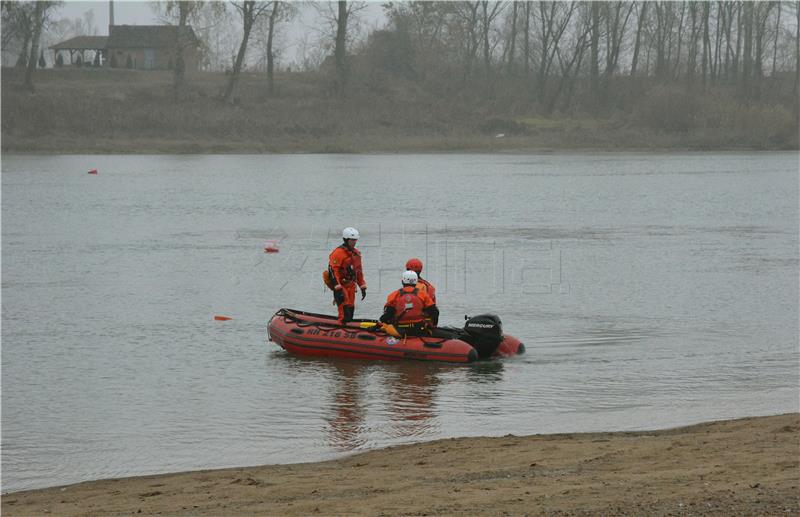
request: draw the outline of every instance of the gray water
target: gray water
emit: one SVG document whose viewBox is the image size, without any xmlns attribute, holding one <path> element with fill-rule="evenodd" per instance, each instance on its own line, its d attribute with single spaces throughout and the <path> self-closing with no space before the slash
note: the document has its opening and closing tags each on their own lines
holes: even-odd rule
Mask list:
<svg viewBox="0 0 800 517">
<path fill-rule="evenodd" d="M 794 153 L 632 154 L 282 156 L 2 156 L 2 490 L 6 492 L 93 479 L 208 468 L 322 460 L 369 449 L 442 437 L 666 428 L 708 420 L 798 411 L 798 155 Z M 356 316 L 378 317 L 387 292 L 398 287 L 405 259 L 418 255 L 426 264 L 424 274 L 436 285 L 443 324 L 461 324 L 464 315 L 490 311 L 502 316 L 505 330 L 527 344 L 525 356 L 473 365 L 318 360 L 292 357 L 266 339 L 266 321 L 280 306 L 334 313 L 319 276 L 343 226 L 359 228 L 369 291 Z M 263 253 L 267 239 L 279 240 L 280 254 Z M 213 315 L 231 316 L 230 322 L 213 321 Z"/>
</svg>

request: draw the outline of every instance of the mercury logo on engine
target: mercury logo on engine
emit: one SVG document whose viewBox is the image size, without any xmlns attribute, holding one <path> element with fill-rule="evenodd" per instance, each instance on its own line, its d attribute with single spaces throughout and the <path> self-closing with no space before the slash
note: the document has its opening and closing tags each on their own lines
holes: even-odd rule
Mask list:
<svg viewBox="0 0 800 517">
<path fill-rule="evenodd" d="M 470 327 L 488 328 L 492 328 L 496 325 L 492 324 L 474 323 L 468 323 L 467 326 Z"/>
</svg>

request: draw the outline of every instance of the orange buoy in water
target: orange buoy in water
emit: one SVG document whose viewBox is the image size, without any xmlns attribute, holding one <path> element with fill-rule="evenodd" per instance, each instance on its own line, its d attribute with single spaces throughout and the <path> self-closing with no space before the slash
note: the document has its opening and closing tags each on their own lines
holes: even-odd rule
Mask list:
<svg viewBox="0 0 800 517">
<path fill-rule="evenodd" d="M 96 168 L 93 168 L 88 171 L 88 174 L 94 174 L 94 175 L 98 174 L 98 172 Z"/>
<path fill-rule="evenodd" d="M 233 319 L 230 317 L 218 315 L 214 315 L 214 320 L 219 321 L 227 321 Z"/>
<path fill-rule="evenodd" d="M 265 243 L 264 252 L 267 253 L 275 253 L 279 252 L 277 241 L 271 240 L 270 240 Z"/>
</svg>

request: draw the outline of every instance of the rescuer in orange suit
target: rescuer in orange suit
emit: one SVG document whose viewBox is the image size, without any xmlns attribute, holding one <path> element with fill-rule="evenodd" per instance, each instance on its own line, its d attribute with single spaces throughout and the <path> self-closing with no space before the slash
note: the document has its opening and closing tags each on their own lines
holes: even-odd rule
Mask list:
<svg viewBox="0 0 800 517">
<path fill-rule="evenodd" d="M 394 325 L 400 333 L 411 336 L 428 334 L 431 321 L 438 319 L 439 312 L 434 302 L 424 289 L 417 287 L 418 277 L 414 271 L 404 271 L 402 278 L 402 288 L 389 294 L 384 309 L 384 314 L 379 318 L 381 322 Z"/>
<path fill-rule="evenodd" d="M 425 290 L 435 304 L 437 303 L 436 298 L 436 288 L 429 282 L 421 277 L 421 272 L 423 268 L 423 264 L 421 260 L 417 258 L 411 258 L 405 263 L 406 270 L 414 271 L 418 277 L 417 287 L 423 290 Z M 433 326 L 437 326 L 438 322 L 438 317 L 432 320 Z"/>
<path fill-rule="evenodd" d="M 338 308 L 338 318 L 341 323 L 352 321 L 354 313 L 356 285 L 361 289 L 361 300 L 365 299 L 367 288 L 363 275 L 360 251 L 355 246 L 360 234 L 355 228 L 349 227 L 342 231 L 343 244 L 334 249 L 329 256 L 329 265 L 328 274 L 333 284 L 334 300 Z"/>
</svg>

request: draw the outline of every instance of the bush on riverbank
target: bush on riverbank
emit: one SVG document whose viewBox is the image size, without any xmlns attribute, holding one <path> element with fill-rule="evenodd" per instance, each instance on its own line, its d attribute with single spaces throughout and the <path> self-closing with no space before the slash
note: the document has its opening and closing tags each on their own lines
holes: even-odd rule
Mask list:
<svg viewBox="0 0 800 517">
<path fill-rule="evenodd" d="M 507 84 L 497 84 L 491 96 L 464 93 L 442 96 L 408 81 L 359 80 L 344 100 L 332 95 L 324 73 L 278 73 L 276 96 L 267 95 L 266 77 L 244 73 L 233 107 L 217 100 L 228 76 L 220 73 L 198 73 L 189 78 L 185 99 L 177 103 L 172 100 L 172 73 L 112 69 L 61 69 L 36 72 L 37 93 L 31 95 L 19 88 L 20 72 L 4 68 L 2 76 L 2 151 L 13 152 L 308 152 L 433 151 L 579 149 L 798 149 L 798 123 L 792 107 L 776 101 L 748 104 L 738 102 L 734 94 L 719 88 L 704 95 L 688 95 L 679 87 L 655 87 L 643 96 L 591 116 L 581 111 L 579 98 L 570 110 L 543 115 L 539 107 L 526 102 L 524 95 Z"/>
</svg>

